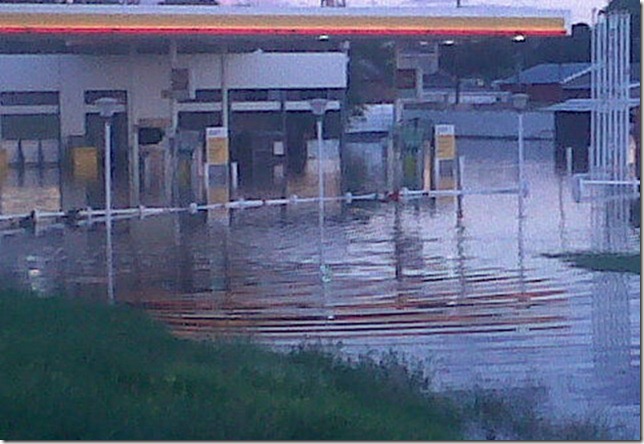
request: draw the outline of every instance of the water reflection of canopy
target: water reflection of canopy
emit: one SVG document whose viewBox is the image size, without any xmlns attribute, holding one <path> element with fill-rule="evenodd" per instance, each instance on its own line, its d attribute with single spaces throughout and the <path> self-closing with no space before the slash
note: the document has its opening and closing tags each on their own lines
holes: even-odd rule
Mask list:
<svg viewBox="0 0 644 444">
<path fill-rule="evenodd" d="M 362 38 L 379 37 L 417 38 L 425 36 L 492 35 L 524 35 L 547 36 L 567 34 L 569 24 L 565 11 L 516 8 L 492 8 L 488 7 L 448 8 L 442 7 L 416 8 L 275 8 L 142 5 L 46 5 L 0 4 L 0 32 L 3 48 L 10 49 L 7 45 L 58 39 L 62 41 L 74 36 L 100 41 L 117 39 L 135 40 L 173 37 L 196 40 L 203 43 L 231 44 L 251 41 L 258 38 L 279 40 L 300 46 L 321 36 Z"/>
</svg>

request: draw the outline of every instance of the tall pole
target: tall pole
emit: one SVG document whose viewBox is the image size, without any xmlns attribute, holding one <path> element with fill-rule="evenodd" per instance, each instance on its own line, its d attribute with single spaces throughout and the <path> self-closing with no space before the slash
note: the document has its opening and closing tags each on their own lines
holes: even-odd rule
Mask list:
<svg viewBox="0 0 644 444">
<path fill-rule="evenodd" d="M 229 95 L 227 77 L 227 65 L 226 67 L 228 51 L 227 47 L 224 47 L 220 56 L 221 66 L 220 64 L 221 100 L 222 105 L 221 114 L 221 122 L 223 127 L 229 128 L 230 124 L 229 120 L 230 118 L 230 114 Z"/>
<path fill-rule="evenodd" d="M 105 206 L 106 228 L 106 255 L 108 302 L 114 304 L 114 287 L 113 264 L 112 238 L 111 234 L 112 222 L 112 214 L 111 209 L 112 205 L 111 198 L 111 137 L 112 118 L 118 110 L 119 106 L 117 99 L 104 97 L 97 100 L 95 103 L 99 111 L 100 116 L 104 119 L 104 141 L 105 145 L 104 150 L 104 166 Z"/>
<path fill-rule="evenodd" d="M 519 198 L 519 216 L 521 219 L 524 215 L 524 193 L 525 189 L 524 184 L 524 141 L 523 134 L 524 130 L 523 119 L 523 112 L 519 110 L 518 115 L 518 176 Z"/>
<path fill-rule="evenodd" d="M 107 245 L 106 247 L 107 277 L 108 303 L 114 304 L 114 288 L 113 265 L 112 236 L 112 218 L 111 209 L 112 209 L 111 194 L 111 117 L 106 117 L 104 125 L 105 137 L 104 136 L 105 144 L 104 168 L 105 170 L 104 177 L 105 185 L 105 206 L 106 228 Z"/>
<path fill-rule="evenodd" d="M 319 209 L 319 250 L 320 270 L 322 281 L 324 282 L 326 275 L 323 246 L 324 240 L 324 175 L 322 166 L 323 158 L 323 150 L 322 146 L 323 140 L 323 116 L 318 116 L 316 121 L 318 153 L 318 187 Z"/>
<path fill-rule="evenodd" d="M 105 144 L 104 149 L 105 154 L 104 159 L 104 165 L 105 173 L 104 177 L 105 187 L 105 209 L 108 220 L 111 216 L 111 118 L 107 117 L 104 121 L 104 130 L 105 134 L 104 139 Z"/>
<path fill-rule="evenodd" d="M 520 295 L 518 300 L 522 301 L 526 300 L 525 268 L 524 261 L 524 194 L 525 190 L 524 177 L 524 135 L 523 112 L 521 108 L 518 111 L 518 223 L 517 238 L 518 242 L 519 288 Z"/>
<path fill-rule="evenodd" d="M 322 297 L 326 299 L 326 283 L 330 280 L 327 267 L 324 261 L 324 186 L 323 161 L 323 120 L 327 105 L 327 100 L 320 98 L 310 100 L 311 110 L 316 117 L 317 144 L 318 146 L 317 154 L 318 166 L 318 185 L 319 217 L 318 221 L 319 229 L 319 249 L 320 271 L 320 276 L 322 284 Z"/>
</svg>

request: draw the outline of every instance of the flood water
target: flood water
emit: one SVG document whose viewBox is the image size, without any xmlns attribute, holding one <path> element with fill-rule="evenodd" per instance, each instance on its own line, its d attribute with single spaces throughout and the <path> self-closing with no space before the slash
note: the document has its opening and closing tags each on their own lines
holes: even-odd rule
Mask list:
<svg viewBox="0 0 644 444">
<path fill-rule="evenodd" d="M 519 218 L 517 195 L 472 195 L 463 198 L 463 219 L 457 219 L 454 198 L 440 198 L 435 201 L 329 203 L 325 210 L 323 257 L 330 270 L 324 283 L 320 279 L 318 208 L 316 203 L 237 210 L 226 213 L 184 213 L 115 221 L 113 229 L 114 285 L 116 302 L 143 308 L 182 337 L 201 338 L 229 332 L 250 333 L 257 341 L 278 347 L 297 345 L 303 341 L 339 343 L 341 352 L 351 354 L 392 350 L 428 364 L 436 389 L 474 388 L 534 389 L 543 398 L 542 408 L 555 416 L 597 414 L 609 420 L 615 437 L 640 439 L 640 280 L 638 275 L 581 270 L 543 255 L 574 251 L 640 252 L 640 230 L 630 221 L 631 200 L 619 199 L 574 202 L 568 177 L 555 171 L 552 141 L 526 143 L 526 174 L 530 187 L 523 219 Z M 17 229 L 0 235 L 0 279 L 47 294 L 62 294 L 107 301 L 106 234 L 104 223 L 78 227 L 53 226 L 36 232 Z M 516 177 L 516 141 L 459 140 L 459 151 L 466 156 L 464 187 L 474 189 L 513 185 Z M 60 206 L 60 173 L 55 169 L 9 171 L 0 187 L 1 211 L 6 214 L 37 208 L 56 209 Z"/>
</svg>

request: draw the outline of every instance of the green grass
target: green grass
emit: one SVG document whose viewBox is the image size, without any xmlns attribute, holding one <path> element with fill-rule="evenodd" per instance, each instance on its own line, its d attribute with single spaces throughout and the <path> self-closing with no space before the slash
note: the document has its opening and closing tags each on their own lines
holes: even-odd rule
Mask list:
<svg viewBox="0 0 644 444">
<path fill-rule="evenodd" d="M 596 271 L 625 272 L 637 274 L 641 274 L 641 254 L 615 253 L 565 253 L 563 254 L 558 254 L 544 255 L 547 257 L 560 259 L 576 267 Z"/>
<path fill-rule="evenodd" d="M 122 306 L 112 307 L 63 298 L 43 298 L 7 291 L 0 293 L 0 438 L 9 440 L 100 439 L 127 440 L 412 440 L 493 439 L 584 440 L 609 439 L 604 426 L 594 418 L 555 422 L 538 413 L 544 393 L 521 389 L 504 392 L 476 389 L 440 396 L 433 394 L 421 365 L 412 366 L 391 352 L 378 361 L 364 357 L 348 363 L 337 358 L 338 351 L 306 346 L 285 354 L 270 351 L 247 340 L 220 339 L 205 343 L 177 339 L 142 312 Z"/>
<path fill-rule="evenodd" d="M 248 342 L 215 341 L 209 344 L 177 339 L 143 313 L 124 307 L 110 307 L 59 298 L 38 298 L 4 291 L 0 298 L 0 438 L 9 440 L 98 439 L 131 440 L 208 440 L 267 439 L 328 440 L 410 440 L 453 439 L 461 437 L 456 409 L 448 400 L 421 394 L 422 378 L 393 359 L 378 363 L 366 359 L 350 365 L 319 351 L 303 348 L 288 354 L 274 353 Z"/>
</svg>

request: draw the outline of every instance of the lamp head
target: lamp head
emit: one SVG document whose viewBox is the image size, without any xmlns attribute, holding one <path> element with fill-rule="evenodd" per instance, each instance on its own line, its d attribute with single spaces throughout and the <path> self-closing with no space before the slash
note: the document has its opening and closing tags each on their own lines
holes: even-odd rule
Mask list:
<svg viewBox="0 0 644 444">
<path fill-rule="evenodd" d="M 528 94 L 521 93 L 517 93 L 512 95 L 512 100 L 513 106 L 516 110 L 520 111 L 524 110 L 527 106 L 527 105 L 529 98 Z"/>
<path fill-rule="evenodd" d="M 108 118 L 112 117 L 118 110 L 119 106 L 118 100 L 108 97 L 104 97 L 99 99 L 94 102 L 97 107 L 98 107 L 99 111 L 101 117 Z"/>
<path fill-rule="evenodd" d="M 315 116 L 320 117 L 324 115 L 325 114 L 328 101 L 327 99 L 317 98 L 309 101 L 311 108 L 312 111 Z"/>
</svg>

